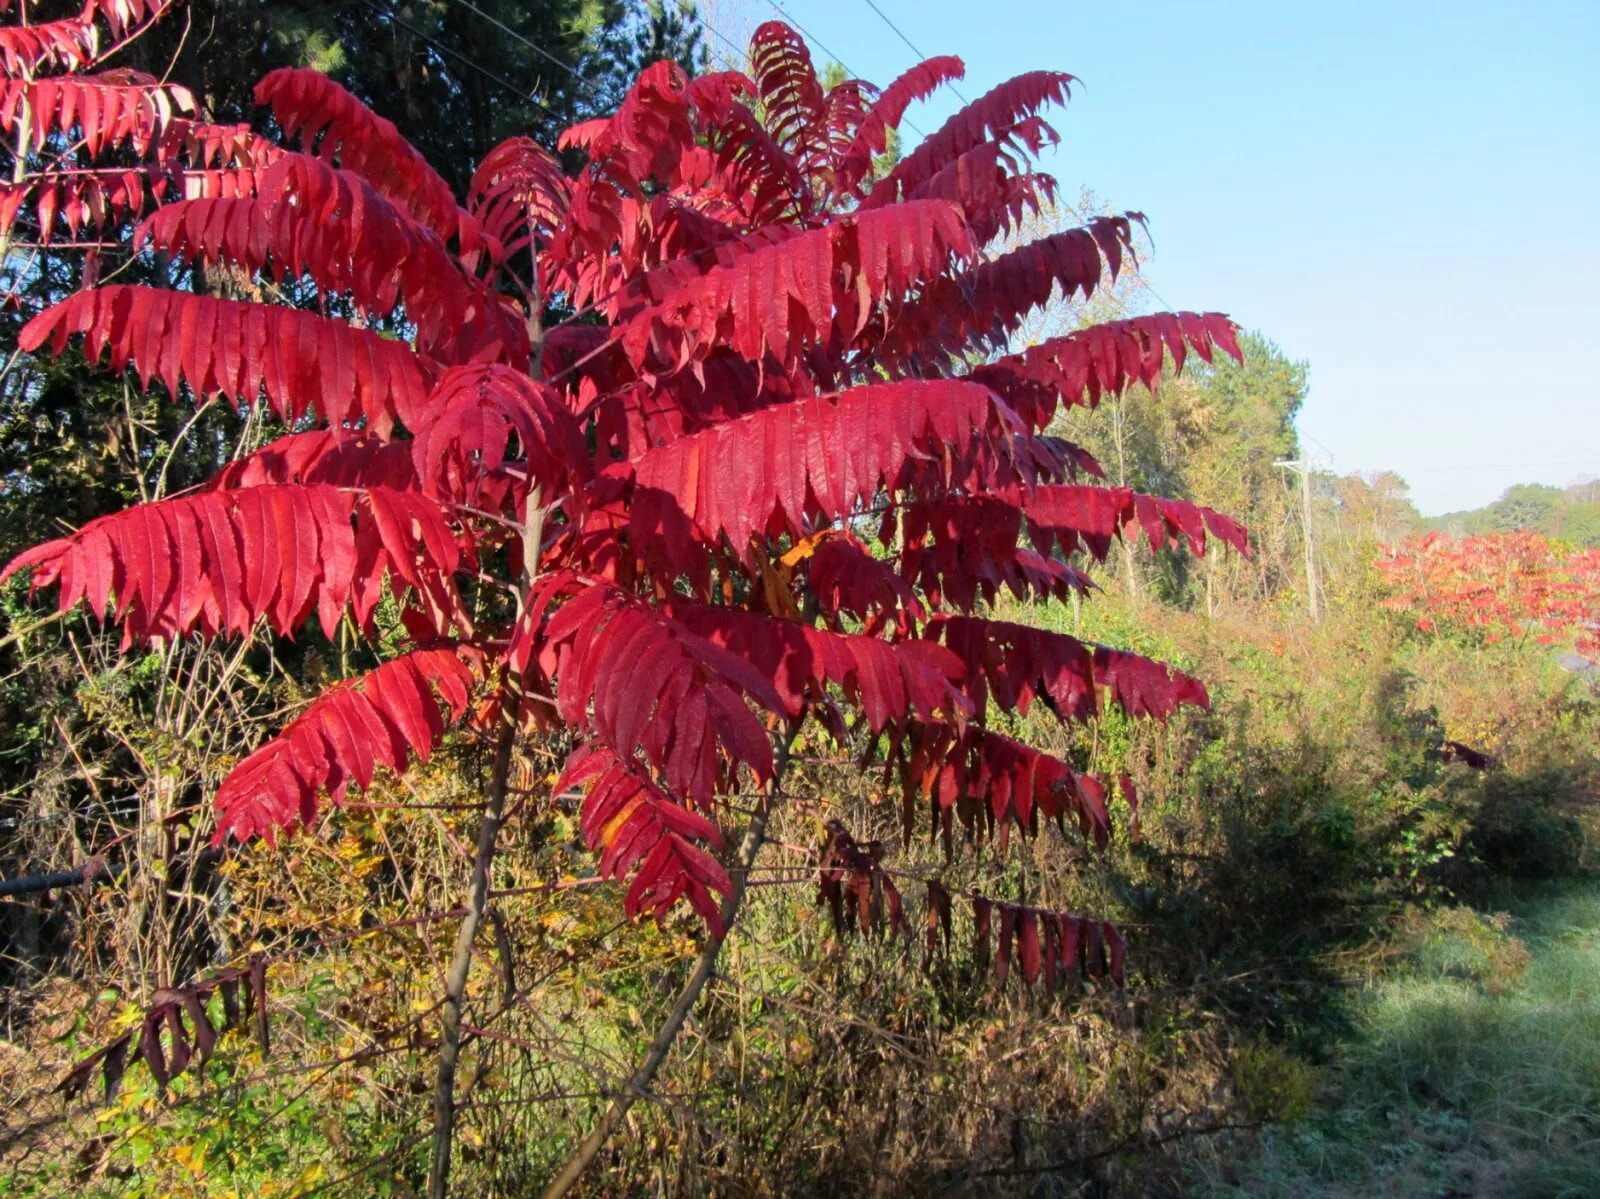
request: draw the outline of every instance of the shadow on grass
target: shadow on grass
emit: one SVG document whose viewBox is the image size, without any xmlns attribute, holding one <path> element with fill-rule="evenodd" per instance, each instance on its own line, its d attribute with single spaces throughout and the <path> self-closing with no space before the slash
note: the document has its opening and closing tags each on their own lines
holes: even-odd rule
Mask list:
<svg viewBox="0 0 1600 1199">
<path fill-rule="evenodd" d="M 1357 998 L 1353 1035 L 1325 1079 L 1328 1090 L 1311 1116 L 1269 1132 L 1252 1145 L 1219 1146 L 1194 1162 L 1198 1193 L 1213 1196 L 1397 1196 L 1552 1197 L 1600 1196 L 1600 879 L 1507 902 L 1508 917 L 1486 917 L 1466 909 L 1446 909 L 1410 931 L 1403 966 Z"/>
</svg>

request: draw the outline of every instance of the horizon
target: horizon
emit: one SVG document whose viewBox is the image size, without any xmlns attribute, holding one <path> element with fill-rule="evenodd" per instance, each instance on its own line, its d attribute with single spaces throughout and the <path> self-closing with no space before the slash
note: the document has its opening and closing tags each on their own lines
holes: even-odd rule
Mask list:
<svg viewBox="0 0 1600 1199">
<path fill-rule="evenodd" d="M 1252 1 L 1219 9 L 1164 0 L 1134 9 L 1105 6 L 1038 10 L 1015 2 L 987 8 L 877 0 L 877 8 L 831 0 L 798 5 L 756 0 L 736 12 L 707 9 L 714 56 L 768 18 L 803 25 L 818 64 L 840 56 L 850 72 L 883 86 L 923 55 L 960 54 L 968 70 L 958 89 L 969 101 L 1008 77 L 1037 67 L 1065 70 L 1081 79 L 1067 108 L 1050 115 L 1063 141 L 1041 161 L 1070 197 L 1086 186 L 1110 207 L 1148 213 L 1154 248 L 1145 275 L 1161 306 L 1224 311 L 1310 366 L 1308 398 L 1298 420 L 1303 452 L 1339 474 L 1394 471 L 1426 517 L 1485 506 L 1517 483 L 1571 484 L 1600 476 L 1600 406 L 1581 357 L 1600 321 L 1600 240 L 1591 224 L 1559 229 L 1556 254 L 1543 253 L 1523 229 L 1591 207 L 1600 172 L 1600 94 L 1587 65 L 1600 55 L 1600 8 L 1545 0 L 1508 17 L 1488 4 L 1388 6 L 1368 2 L 1319 11 Z M 950 88 L 910 108 L 909 121 L 929 133 L 961 105 Z M 1499 372 L 1483 363 L 1483 346 L 1499 348 Z"/>
</svg>

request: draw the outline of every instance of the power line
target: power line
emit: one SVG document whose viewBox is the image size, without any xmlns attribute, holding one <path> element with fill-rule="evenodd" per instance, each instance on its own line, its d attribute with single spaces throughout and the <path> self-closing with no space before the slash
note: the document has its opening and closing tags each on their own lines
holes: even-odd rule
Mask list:
<svg viewBox="0 0 1600 1199">
<path fill-rule="evenodd" d="M 930 57 L 914 44 L 909 38 L 887 15 L 874 0 L 864 0 L 867 4 L 917 57 L 921 61 Z M 952 81 L 950 85 L 952 91 L 964 105 L 969 103 L 958 87 Z"/>
<path fill-rule="evenodd" d="M 385 18 L 440 53 L 454 58 L 471 70 L 494 82 L 511 93 L 542 108 L 553 115 L 557 115 L 548 103 L 535 93 L 525 91 L 496 73 L 482 66 L 460 52 L 440 42 L 394 13 L 385 9 L 375 0 L 364 0 L 365 4 L 381 17 Z"/>
<path fill-rule="evenodd" d="M 736 57 L 736 62 L 745 62 L 748 58 L 748 48 L 738 44 L 703 17 L 700 24 L 725 45 L 732 50 Z"/>
<path fill-rule="evenodd" d="M 883 10 L 875 0 L 865 0 L 866 4 L 911 51 L 922 61 L 929 57 L 909 37 Z M 1140 278 L 1146 291 L 1164 308 L 1171 312 L 1174 308 L 1141 273 Z M 1088 224 L 1088 218 L 1069 202 L 1062 200 L 1061 204 L 1072 217 L 1081 224 Z M 1125 317 L 1131 315 L 1125 302 L 1109 290 L 1108 294 Z M 951 90 L 964 105 L 970 103 L 960 89 L 952 81 Z M 767 0 L 773 7 L 778 8 L 775 0 Z"/>
<path fill-rule="evenodd" d="M 448 55 L 509 91 L 534 103 L 553 114 L 552 107 L 535 93 L 526 92 L 458 51 L 435 40 L 397 15 L 386 11 L 374 0 L 365 0 L 367 5 L 439 52 Z M 602 99 L 591 82 L 584 79 L 574 67 L 469 0 L 455 1 L 571 76 L 596 102 Z M 857 75 L 842 58 L 818 39 L 776 0 L 766 0 L 770 7 L 788 22 L 820 51 L 838 63 L 852 78 Z M 867 4 L 921 61 L 928 57 L 873 0 L 866 0 Z M 740 56 L 748 52 L 709 22 L 702 20 L 702 27 Z M 1141 277 L 1145 289 L 1170 312 L 1174 308 L 1149 282 Z M 1074 219 L 1086 224 L 1088 219 L 1075 207 L 1063 200 L 1063 205 Z M 1107 292 L 1125 316 L 1131 315 L 1125 302 L 1113 292 Z M 902 121 L 921 138 L 928 136 L 908 118 Z M 952 82 L 951 90 L 963 104 L 969 103 L 963 93 Z"/>
<path fill-rule="evenodd" d="M 730 38 L 720 32 L 716 27 L 706 24 L 705 27 L 737 55 L 740 61 L 744 60 L 748 53 L 747 48 L 741 47 Z"/>
<path fill-rule="evenodd" d="M 585 94 L 596 109 L 603 111 L 608 105 L 608 98 L 601 93 L 597 84 L 587 79 L 574 67 L 512 27 L 507 25 L 469 0 L 455 0 L 461 5 L 493 25 L 501 31 L 537 54 L 546 61 L 570 75 L 576 83 L 581 94 Z"/>
<path fill-rule="evenodd" d="M 554 65 L 565 71 L 575 79 L 581 87 L 587 89 L 590 99 L 603 107 L 605 101 L 592 81 L 585 80 L 579 71 L 521 33 L 480 8 L 470 0 L 454 0 L 459 4 L 483 18 Z M 715 37 L 735 53 L 741 61 L 747 57 L 747 47 L 742 47 L 705 19 L 700 18 L 700 27 Z"/>
<path fill-rule="evenodd" d="M 822 43 L 803 26 L 799 22 L 796 18 L 787 12 L 777 0 L 767 0 L 769 6 L 787 21 L 805 38 L 810 41 L 827 56 L 840 64 L 850 76 L 859 78 L 853 70 L 846 64 L 841 56 L 836 54 Z"/>
<path fill-rule="evenodd" d="M 1600 461 L 1593 458 L 1562 460 L 1538 462 L 1462 463 L 1454 463 L 1417 466 L 1405 468 L 1404 473 L 1431 471 L 1489 470 L 1494 469 L 1538 470 L 1558 468 L 1584 467 L 1592 469 L 1600 469 Z"/>
<path fill-rule="evenodd" d="M 851 75 L 856 75 L 840 56 L 835 54 L 788 13 L 777 0 L 766 0 L 770 7 L 786 20 L 819 50 L 837 62 Z M 909 37 L 873 0 L 866 0 L 867 4 L 917 57 L 920 62 L 929 58 Z M 1152 297 L 1169 312 L 1176 310 L 1141 273 L 1140 281 Z M 1125 318 L 1133 316 L 1126 302 L 1108 287 L 1106 294 Z M 1072 217 L 1081 224 L 1088 224 L 1088 218 L 1069 202 L 1062 200 L 1061 204 Z M 971 103 L 952 82 L 951 90 L 964 105 Z M 902 121 L 925 140 L 927 135 L 910 120 Z"/>
<path fill-rule="evenodd" d="M 484 10 L 470 0 L 454 0 L 460 5 L 487 21 L 504 33 L 524 45 L 555 66 L 566 72 L 588 91 L 591 99 L 598 102 L 603 100 L 591 82 L 584 79 L 576 69 L 518 31 Z M 842 58 L 824 45 L 792 16 L 773 0 L 768 0 L 771 7 L 787 20 L 820 51 L 836 61 L 851 75 L 856 76 Z M 708 21 L 702 18 L 700 25 L 742 59 L 747 56 L 747 48 L 739 45 Z M 920 137 L 927 137 L 913 122 L 906 120 L 906 124 Z M 965 104 L 965 98 L 957 91 L 957 95 Z M 913 45 L 912 50 L 921 56 Z"/>
<path fill-rule="evenodd" d="M 461 5 L 489 22 L 505 33 L 535 52 L 547 61 L 571 75 L 582 86 L 587 87 L 591 86 L 573 66 L 560 59 L 518 31 L 504 23 L 469 0 L 455 0 Z"/>
<path fill-rule="evenodd" d="M 578 70 L 512 27 L 507 25 L 469 0 L 454 0 L 459 4 L 491 23 L 506 34 L 529 48 L 546 60 L 571 75 L 577 83 L 588 91 L 590 99 L 603 107 L 606 99 L 599 92 L 596 84 L 584 78 Z M 742 58 L 746 55 L 746 50 L 735 43 L 703 17 L 700 21 L 701 27 L 716 37 Z"/>
<path fill-rule="evenodd" d="M 850 77 L 857 79 L 861 77 L 848 66 L 841 56 L 833 52 L 803 26 L 775 0 L 767 0 L 768 5 L 794 27 L 805 39 L 809 41 L 820 51 L 841 66 Z M 927 135 L 913 122 L 903 117 L 901 121 L 920 137 L 926 139 Z"/>
</svg>

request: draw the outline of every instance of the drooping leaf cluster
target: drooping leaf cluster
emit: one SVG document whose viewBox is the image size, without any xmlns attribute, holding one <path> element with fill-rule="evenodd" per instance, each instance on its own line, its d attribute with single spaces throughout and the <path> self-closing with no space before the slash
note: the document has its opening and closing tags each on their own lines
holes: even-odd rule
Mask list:
<svg viewBox="0 0 1600 1199">
<path fill-rule="evenodd" d="M 142 1061 L 160 1085 L 185 1072 L 192 1063 L 201 1067 L 216 1049 L 220 1032 L 243 1027 L 248 1020 L 263 1052 L 270 1044 L 266 960 L 257 954 L 245 967 L 233 968 L 186 986 L 159 989 L 152 997 L 139 1023 L 76 1064 L 55 1088 L 70 1099 L 84 1091 L 98 1074 L 107 1104 L 115 1098 L 129 1066 Z M 221 1018 L 216 1021 L 209 1002 L 214 995 L 220 998 Z"/>
</svg>

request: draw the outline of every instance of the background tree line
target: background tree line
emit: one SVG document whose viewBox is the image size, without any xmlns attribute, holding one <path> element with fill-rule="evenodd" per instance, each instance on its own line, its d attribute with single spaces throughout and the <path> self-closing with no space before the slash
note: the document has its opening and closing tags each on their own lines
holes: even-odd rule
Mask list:
<svg viewBox="0 0 1600 1199">
<path fill-rule="evenodd" d="M 1495 501 L 1481 508 L 1448 513 L 1425 520 L 1426 527 L 1454 536 L 1477 535 L 1526 529 L 1542 533 L 1550 538 L 1580 549 L 1600 547 L 1600 481 L 1590 480 L 1560 488 L 1543 484 L 1521 484 L 1510 487 Z"/>
</svg>

